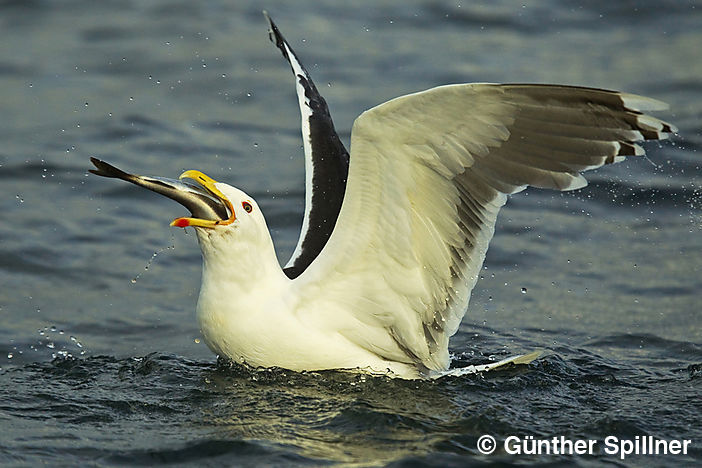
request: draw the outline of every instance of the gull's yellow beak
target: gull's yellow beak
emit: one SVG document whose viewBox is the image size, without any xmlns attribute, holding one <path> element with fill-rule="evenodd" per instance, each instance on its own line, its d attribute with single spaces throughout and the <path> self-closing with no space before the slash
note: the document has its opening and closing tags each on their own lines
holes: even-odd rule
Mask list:
<svg viewBox="0 0 702 468">
<path fill-rule="evenodd" d="M 227 198 L 215 185 L 218 182 L 201 172 L 196 170 L 189 170 L 182 173 L 179 177 L 181 180 L 186 178 L 195 181 L 215 197 L 222 201 L 226 206 L 229 211 L 230 215 L 229 219 L 214 220 L 186 217 L 177 218 L 169 225 L 179 227 L 186 227 L 190 226 L 197 227 L 213 228 L 217 226 L 226 225 L 233 223 L 236 217 L 232 204 Z"/>
</svg>

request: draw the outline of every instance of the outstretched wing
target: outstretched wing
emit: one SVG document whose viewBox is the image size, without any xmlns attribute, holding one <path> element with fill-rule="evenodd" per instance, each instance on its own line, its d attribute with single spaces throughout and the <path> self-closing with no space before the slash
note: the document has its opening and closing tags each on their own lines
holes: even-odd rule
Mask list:
<svg viewBox="0 0 702 468">
<path fill-rule="evenodd" d="M 639 96 L 589 88 L 548 85 L 461 84 L 445 86 L 391 100 L 362 114 L 354 124 L 351 142 L 352 153 L 346 194 L 336 228 L 318 260 L 295 281 L 305 297 L 318 297 L 317 319 L 336 324 L 341 335 L 388 359 L 418 364 L 426 370 L 444 370 L 448 365 L 448 338 L 455 333 L 464 314 L 494 230 L 497 215 L 509 195 L 530 186 L 569 191 L 587 185 L 580 173 L 630 156 L 645 154 L 636 141 L 665 138 L 676 128 L 641 112 L 666 108 L 665 103 Z M 335 304 L 344 303 L 334 318 Z"/>
<path fill-rule="evenodd" d="M 268 14 L 263 12 L 269 23 L 269 35 L 271 40 L 278 48 L 291 67 L 296 81 L 296 89 L 301 115 L 301 122 L 305 160 L 306 183 L 305 192 L 305 210 L 301 232 L 297 245 L 284 270 L 288 277 L 293 278 L 299 276 L 318 255 L 326 243 L 333 230 L 342 204 L 348 171 L 349 155 L 337 134 L 325 100 L 319 93 L 307 71 Z"/>
</svg>

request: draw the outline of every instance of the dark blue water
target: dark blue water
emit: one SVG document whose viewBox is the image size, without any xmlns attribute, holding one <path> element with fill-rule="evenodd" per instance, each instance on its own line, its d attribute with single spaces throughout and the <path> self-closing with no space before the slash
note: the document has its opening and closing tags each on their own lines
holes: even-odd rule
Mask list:
<svg viewBox="0 0 702 468">
<path fill-rule="evenodd" d="M 702 188 L 699 150 L 702 145 L 702 4 L 693 2 L 378 2 L 362 7 L 350 2 L 95 2 L 0 1 L 0 422 L 0 462 L 11 465 L 295 464 L 428 465 L 434 466 L 502 463 L 599 465 L 605 462 L 641 465 L 699 464 L 702 459 Z M 290 70 L 269 41 L 261 10 L 267 8 L 317 81 L 346 143 L 353 119 L 364 110 L 396 96 L 451 82 L 552 82 L 627 90 L 669 102 L 671 110 L 658 115 L 681 128 L 672 143 L 647 145 L 649 155 L 592 173 L 589 187 L 566 195 L 533 190 L 514 196 L 502 213 L 482 277 L 452 348 L 458 367 L 541 348 L 546 354 L 528 367 L 429 382 L 398 381 L 332 372 L 298 374 L 282 370 L 253 370 L 219 365 L 201 340 L 194 315 L 201 264 L 195 236 L 167 226 L 183 209 L 171 201 L 131 186 L 87 176 L 91 155 L 138 173 L 175 177 L 186 169 L 197 169 L 246 190 L 261 203 L 282 262 L 294 247 L 303 209 L 303 165 L 298 113 Z M 501 442 L 510 435 L 598 440 L 646 436 L 693 441 L 687 455 L 616 457 L 600 450 L 590 456 L 479 454 L 476 441 L 485 433 Z"/>
</svg>

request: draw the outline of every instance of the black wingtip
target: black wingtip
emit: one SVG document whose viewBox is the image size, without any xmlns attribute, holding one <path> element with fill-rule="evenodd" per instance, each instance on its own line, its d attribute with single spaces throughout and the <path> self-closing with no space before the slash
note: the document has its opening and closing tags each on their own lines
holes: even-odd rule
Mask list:
<svg viewBox="0 0 702 468">
<path fill-rule="evenodd" d="M 290 59 L 285 48 L 286 41 L 280 32 L 277 26 L 270 17 L 267 11 L 263 10 L 263 14 L 269 24 L 269 39 L 281 52 L 288 62 L 290 62 Z"/>
<path fill-rule="evenodd" d="M 267 21 L 269 28 L 268 27 L 269 40 L 277 45 L 277 38 L 279 33 L 277 27 L 268 14 L 267 10 L 263 10 L 262 13 Z"/>
</svg>

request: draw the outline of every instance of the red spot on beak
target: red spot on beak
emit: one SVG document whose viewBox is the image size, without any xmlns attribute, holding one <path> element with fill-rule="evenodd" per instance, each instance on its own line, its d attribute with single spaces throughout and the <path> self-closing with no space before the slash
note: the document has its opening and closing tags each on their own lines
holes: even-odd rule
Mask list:
<svg viewBox="0 0 702 468">
<path fill-rule="evenodd" d="M 188 219 L 184 218 L 179 218 L 173 221 L 173 226 L 184 228 L 190 226 L 190 223 Z"/>
</svg>

